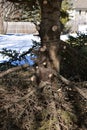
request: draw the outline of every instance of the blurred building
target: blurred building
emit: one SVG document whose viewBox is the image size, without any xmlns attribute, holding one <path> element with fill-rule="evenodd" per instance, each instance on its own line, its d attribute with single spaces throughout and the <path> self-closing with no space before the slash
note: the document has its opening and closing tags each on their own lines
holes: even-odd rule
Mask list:
<svg viewBox="0 0 87 130">
<path fill-rule="evenodd" d="M 34 23 L 30 22 L 4 22 L 4 27 L 5 33 L 9 34 L 16 33 L 17 34 L 18 33 L 29 34 L 33 34 L 37 33 L 37 31 Z"/>
<path fill-rule="evenodd" d="M 70 3 L 72 7 L 70 11 L 69 9 L 70 19 L 71 20 L 67 23 L 69 27 L 70 26 L 71 27 L 71 31 L 74 32 L 80 32 L 87 33 L 87 0 L 70 0 L 72 1 L 69 0 L 69 4 Z"/>
</svg>

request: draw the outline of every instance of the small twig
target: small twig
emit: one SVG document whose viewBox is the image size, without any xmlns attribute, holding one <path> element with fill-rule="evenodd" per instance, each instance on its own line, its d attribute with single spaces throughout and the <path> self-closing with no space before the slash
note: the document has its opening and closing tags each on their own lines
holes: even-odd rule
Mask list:
<svg viewBox="0 0 87 130">
<path fill-rule="evenodd" d="M 67 130 L 68 130 L 68 127 L 65 125 L 63 124 L 65 123 L 58 123 Z"/>
<path fill-rule="evenodd" d="M 61 75 L 58 75 L 58 79 L 59 77 L 60 79 L 64 84 L 69 85 L 72 83 L 72 82 Z"/>
<path fill-rule="evenodd" d="M 87 89 L 83 90 L 82 89 L 75 86 L 75 88 L 83 98 L 87 100 Z"/>
<path fill-rule="evenodd" d="M 4 109 L 8 109 L 15 105 L 15 104 L 27 99 L 36 91 L 34 90 L 32 90 L 32 91 L 23 97 L 9 105 L 10 106 L 5 106 Z"/>
</svg>

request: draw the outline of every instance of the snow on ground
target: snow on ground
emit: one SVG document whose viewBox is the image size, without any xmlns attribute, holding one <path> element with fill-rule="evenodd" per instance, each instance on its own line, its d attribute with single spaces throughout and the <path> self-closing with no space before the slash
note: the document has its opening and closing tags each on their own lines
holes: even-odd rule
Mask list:
<svg viewBox="0 0 87 130">
<path fill-rule="evenodd" d="M 61 35 L 60 38 L 61 40 L 66 41 L 67 41 L 69 36 L 77 37 L 77 33 L 69 33 L 71 34 Z"/>
<path fill-rule="evenodd" d="M 29 34 L 10 34 L 6 35 L 0 35 L 0 52 L 3 48 L 12 49 L 10 50 L 15 50 L 19 53 L 23 53 L 21 52 L 26 51 L 32 46 L 32 40 L 39 41 L 40 41 L 39 37 L 33 36 L 33 34 L 27 35 Z M 3 62 L 8 60 L 8 57 L 3 57 L 0 53 L 0 62 Z"/>
<path fill-rule="evenodd" d="M 19 53 L 21 54 L 23 51 L 27 51 L 32 45 L 32 40 L 34 40 L 38 42 L 39 40 L 40 42 L 40 38 L 36 36 L 33 36 L 33 34 L 9 34 L 7 35 L 0 35 L 0 52 L 3 48 L 12 49 L 10 50 L 15 50 Z M 0 53 L 0 63 L 6 61 L 10 60 L 7 58 L 9 57 L 3 57 Z M 61 34 L 60 39 L 64 41 L 68 40 L 68 35 L 62 35 Z M 28 56 L 27 58 L 32 65 L 32 62 L 29 58 Z M 26 62 L 23 61 L 21 62 L 20 63 L 20 64 L 24 64 Z M 76 34 L 71 34 L 72 36 L 76 37 Z M 19 64 L 17 60 L 16 62 Z"/>
</svg>

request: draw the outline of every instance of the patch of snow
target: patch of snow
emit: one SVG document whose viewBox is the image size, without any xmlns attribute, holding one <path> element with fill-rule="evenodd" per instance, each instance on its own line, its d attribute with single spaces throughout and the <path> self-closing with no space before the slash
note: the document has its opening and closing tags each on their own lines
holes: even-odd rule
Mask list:
<svg viewBox="0 0 87 130">
<path fill-rule="evenodd" d="M 61 35 L 60 38 L 61 40 L 66 41 L 67 41 L 69 36 L 77 37 L 77 33 L 69 33 L 71 34 Z"/>
<path fill-rule="evenodd" d="M 21 54 L 23 51 L 27 51 L 32 45 L 33 44 L 32 40 L 39 42 L 40 40 L 40 38 L 36 36 L 33 36 L 33 34 L 28 35 L 30 34 L 8 34 L 6 35 L 0 35 L 0 52 L 3 48 L 12 49 L 10 50 L 15 50 L 19 53 Z M 6 61 L 10 60 L 9 59 L 8 57 L 3 57 L 0 53 L 0 63 Z M 30 58 L 29 61 L 31 61 Z M 23 60 L 22 62 L 24 62 Z"/>
</svg>

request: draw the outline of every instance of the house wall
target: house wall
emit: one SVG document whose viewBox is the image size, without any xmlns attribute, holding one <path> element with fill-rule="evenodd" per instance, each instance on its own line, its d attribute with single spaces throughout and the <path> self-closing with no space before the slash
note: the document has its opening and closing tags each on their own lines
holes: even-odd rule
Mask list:
<svg viewBox="0 0 87 130">
<path fill-rule="evenodd" d="M 84 1 L 80 0 L 74 0 L 69 2 L 72 4 L 72 8 L 69 12 L 70 17 L 70 21 L 66 24 L 71 27 L 71 32 L 78 32 L 79 31 L 79 27 L 82 26 L 84 26 L 85 30 L 87 29 L 85 25 L 87 25 L 87 0 L 82 0 Z"/>
<path fill-rule="evenodd" d="M 71 28 L 71 32 L 78 32 L 79 30 L 78 31 L 79 27 L 80 26 L 85 25 L 87 25 L 87 11 L 85 10 L 74 10 L 70 11 L 69 15 L 70 13 L 70 20 L 67 24 L 67 26 L 70 26 Z M 87 26 L 83 26 L 85 27 Z"/>
<path fill-rule="evenodd" d="M 77 23 L 78 21 L 78 24 L 87 24 L 87 11 L 85 10 L 76 10 L 75 13 L 75 19 Z"/>
</svg>

